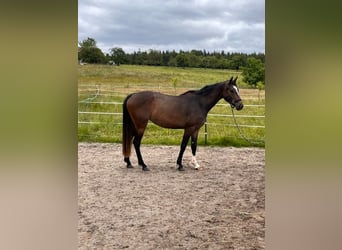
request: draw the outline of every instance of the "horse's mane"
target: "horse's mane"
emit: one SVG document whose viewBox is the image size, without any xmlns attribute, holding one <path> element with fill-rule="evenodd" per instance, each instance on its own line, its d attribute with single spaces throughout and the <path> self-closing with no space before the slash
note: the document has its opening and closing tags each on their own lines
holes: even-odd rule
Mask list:
<svg viewBox="0 0 342 250">
<path fill-rule="evenodd" d="M 193 93 L 197 92 L 194 90 L 190 90 L 185 92 L 181 94 L 180 95 L 180 96 L 192 93 Z"/>
<path fill-rule="evenodd" d="M 217 85 L 222 84 L 220 83 L 214 83 L 216 84 L 207 85 L 202 88 L 198 90 L 190 90 L 183 93 L 180 95 L 192 94 L 199 95 L 203 95 L 203 96 L 207 95 L 212 92 L 213 89 L 217 87 Z"/>
</svg>

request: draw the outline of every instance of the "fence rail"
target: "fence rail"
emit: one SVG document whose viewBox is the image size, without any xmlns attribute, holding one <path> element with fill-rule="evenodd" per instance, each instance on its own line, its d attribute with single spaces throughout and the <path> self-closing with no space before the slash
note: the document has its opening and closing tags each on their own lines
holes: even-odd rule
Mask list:
<svg viewBox="0 0 342 250">
<path fill-rule="evenodd" d="M 89 84 L 80 84 L 78 91 L 78 132 L 79 140 L 94 141 L 120 142 L 122 130 L 122 109 L 123 99 L 130 93 L 145 90 L 150 90 L 161 91 L 173 95 L 182 93 L 190 88 L 196 88 L 196 86 L 186 86 L 181 87 L 143 84 L 145 85 L 114 85 L 102 83 L 91 83 Z M 241 138 L 246 137 L 251 141 L 255 141 L 264 146 L 265 128 L 265 106 L 264 104 L 265 92 L 256 91 L 251 89 L 243 89 L 244 108 L 242 112 L 235 115 L 235 119 L 230 111 L 230 105 L 222 101 L 215 105 L 208 115 L 207 120 L 199 133 L 199 142 L 206 144 L 230 145 L 235 140 L 240 146 Z M 182 135 L 183 130 L 162 129 L 149 121 L 145 137 L 146 143 L 156 143 L 177 144 Z M 237 120 L 240 129 L 236 128 L 235 120 Z M 242 130 L 245 134 L 243 137 L 238 132 Z"/>
<path fill-rule="evenodd" d="M 107 122 L 88 121 L 78 121 L 78 124 L 107 124 Z M 265 126 L 253 125 L 239 125 L 240 127 L 253 128 L 265 128 Z M 210 123 L 206 122 L 205 125 L 210 125 L 219 126 L 223 124 L 219 123 Z M 117 122 L 119 123 L 111 123 L 114 125 L 120 125 L 124 124 L 121 122 Z M 225 124 L 225 125 L 233 127 L 237 125 L 234 124 Z M 147 124 L 152 125 L 150 124 L 154 125 L 154 124 L 150 122 Z"/>
<path fill-rule="evenodd" d="M 79 118 L 78 122 L 79 126 L 79 137 L 84 138 L 108 138 L 109 141 L 114 135 L 119 138 L 117 134 L 121 133 L 122 125 L 122 102 L 118 101 L 99 101 L 94 98 L 88 98 L 78 102 L 79 106 L 78 114 Z M 265 127 L 264 122 L 265 117 L 264 112 L 265 104 L 245 104 L 244 107 L 255 110 L 251 113 L 245 114 L 235 114 L 235 116 L 240 122 L 245 121 L 238 125 L 240 127 L 249 130 L 263 130 L 263 132 L 258 131 L 259 137 L 257 138 L 247 138 L 252 141 L 264 143 L 264 131 Z M 203 135 L 204 144 L 208 144 L 208 139 L 213 138 L 214 133 L 216 137 L 238 137 L 238 134 L 233 135 L 221 134 L 225 126 L 233 127 L 237 126 L 229 118 L 233 118 L 233 114 L 224 114 L 211 111 L 208 115 L 208 120 L 199 133 Z M 154 136 L 167 137 L 171 138 L 173 137 L 177 138 L 180 136 L 171 131 L 160 134 L 151 131 L 149 137 Z M 229 104 L 218 103 L 215 107 L 219 109 L 226 108 L 230 108 Z M 148 126 L 157 129 L 158 126 L 149 121 Z M 110 127 L 103 132 L 102 127 Z M 101 95 L 97 93 L 96 99 Z M 97 108 L 91 108 L 92 105 Z"/>
<path fill-rule="evenodd" d="M 122 113 L 112 112 L 103 112 L 85 111 L 78 111 L 79 114 L 92 114 L 109 115 L 122 115 Z M 253 118 L 265 118 L 265 116 L 263 115 L 235 115 L 235 117 Z M 210 114 L 209 112 L 208 116 L 226 117 L 232 117 L 232 115 L 216 114 Z"/>
<path fill-rule="evenodd" d="M 123 103 L 121 102 L 106 101 L 90 102 L 79 101 L 78 104 L 93 104 L 110 105 L 123 105 Z M 246 107 L 258 107 L 263 108 L 266 106 L 263 104 L 247 104 L 243 106 Z M 217 104 L 214 106 L 227 106 L 228 108 L 229 104 Z"/>
</svg>

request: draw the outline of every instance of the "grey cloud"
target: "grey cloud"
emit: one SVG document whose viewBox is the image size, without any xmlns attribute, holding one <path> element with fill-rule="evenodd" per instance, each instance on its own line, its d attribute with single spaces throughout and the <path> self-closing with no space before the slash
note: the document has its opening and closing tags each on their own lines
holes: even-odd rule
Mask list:
<svg viewBox="0 0 342 250">
<path fill-rule="evenodd" d="M 234 1 L 204 0 L 182 1 L 171 0 L 165 1 L 147 0 L 141 1 L 79 0 L 79 41 L 92 36 L 106 53 L 110 48 L 117 46 L 130 50 L 146 49 L 153 48 L 166 50 L 179 49 L 187 50 L 192 49 L 221 50 L 231 50 L 243 52 L 264 52 L 264 2 L 254 0 L 248 1 L 240 0 Z"/>
</svg>

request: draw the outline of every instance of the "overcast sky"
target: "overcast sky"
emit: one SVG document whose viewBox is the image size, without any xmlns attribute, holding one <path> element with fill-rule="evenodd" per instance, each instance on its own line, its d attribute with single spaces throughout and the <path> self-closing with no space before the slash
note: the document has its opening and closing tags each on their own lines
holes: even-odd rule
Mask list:
<svg viewBox="0 0 342 250">
<path fill-rule="evenodd" d="M 97 45 L 104 53 L 108 53 L 110 48 L 117 47 L 123 48 L 125 52 L 146 51 L 150 49 L 165 50 L 187 51 L 194 49 L 213 51 L 238 52 L 250 53 L 257 52 L 265 53 L 265 7 L 264 0 L 78 0 L 78 40 L 82 41 L 90 37 L 97 41 Z"/>
</svg>

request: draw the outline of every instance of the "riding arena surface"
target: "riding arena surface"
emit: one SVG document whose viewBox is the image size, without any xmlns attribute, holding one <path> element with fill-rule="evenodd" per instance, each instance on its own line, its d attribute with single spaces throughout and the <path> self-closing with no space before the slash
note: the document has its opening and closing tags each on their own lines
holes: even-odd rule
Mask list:
<svg viewBox="0 0 342 250">
<path fill-rule="evenodd" d="M 265 150 L 260 148 L 206 147 L 198 146 L 197 157 L 198 162 L 201 166 L 200 170 L 196 170 L 190 163 L 191 159 L 191 150 L 187 147 L 183 160 L 185 171 L 177 171 L 176 161 L 180 146 L 141 145 L 141 150 L 146 164 L 152 171 L 142 171 L 141 167 L 137 166 L 137 161 L 132 147 L 132 164 L 136 167 L 129 170 L 123 160 L 121 144 L 97 143 L 78 143 L 78 150 L 78 222 L 79 249 L 247 249 L 265 249 Z"/>
</svg>

